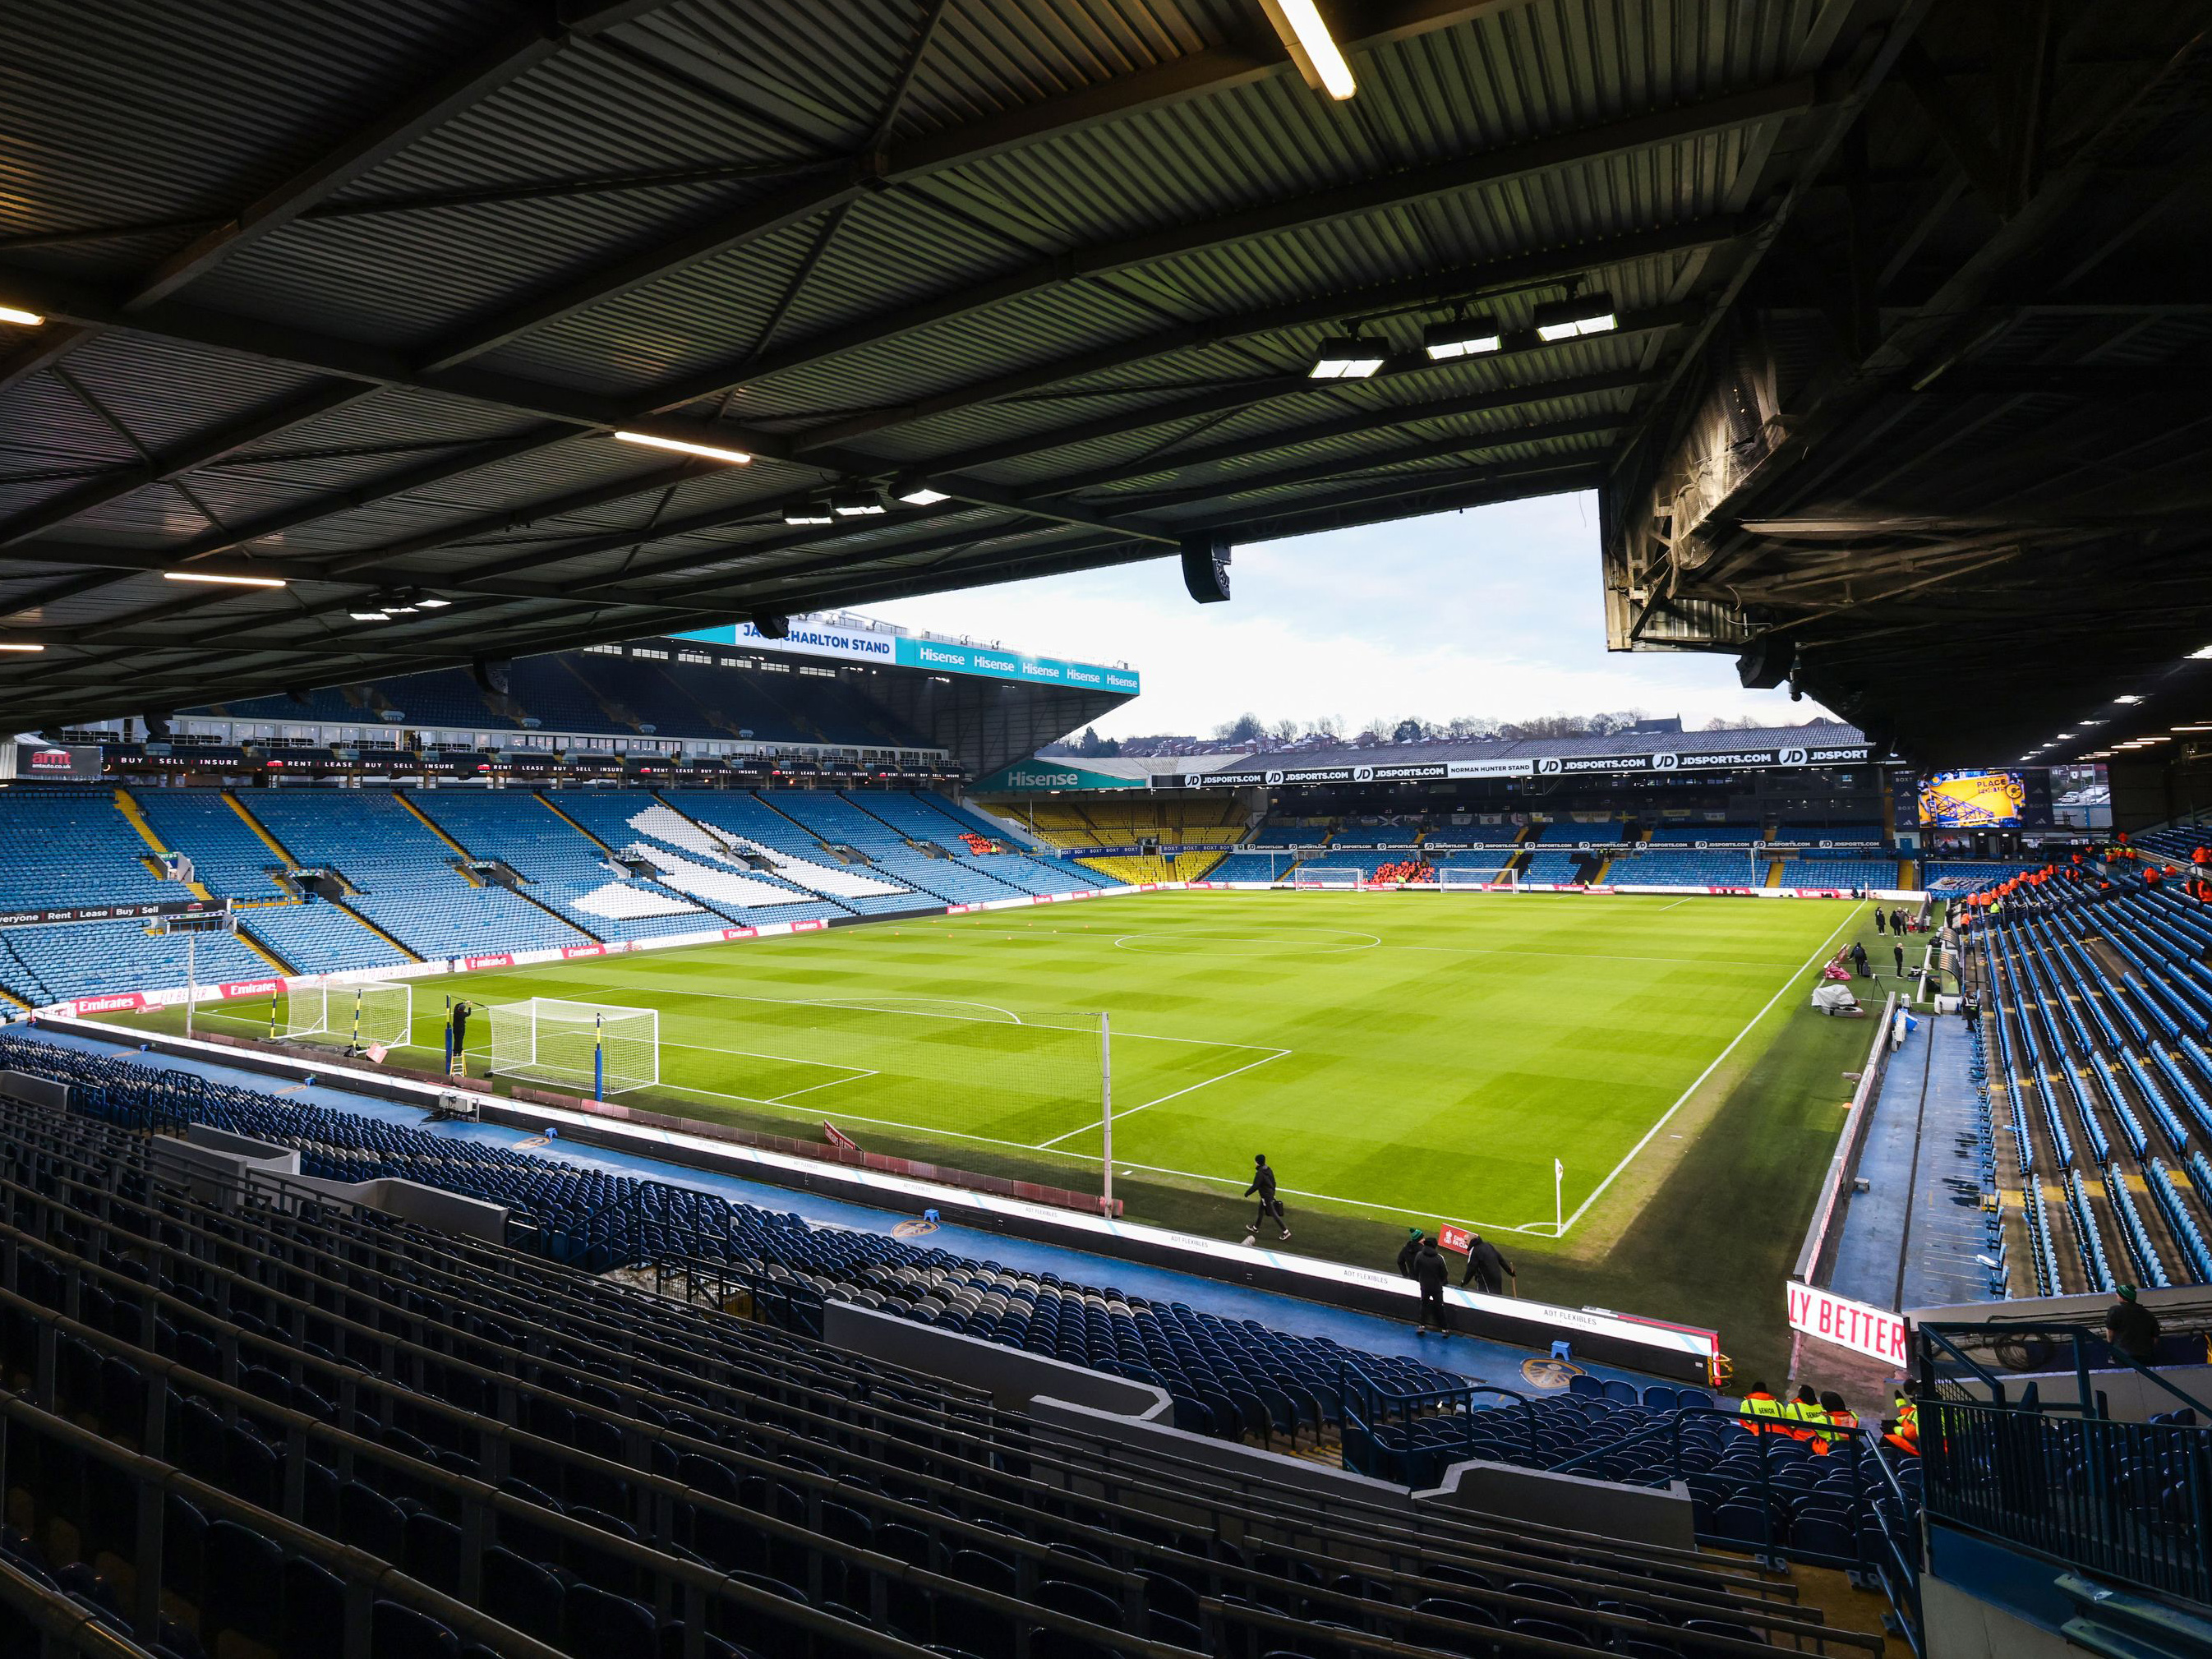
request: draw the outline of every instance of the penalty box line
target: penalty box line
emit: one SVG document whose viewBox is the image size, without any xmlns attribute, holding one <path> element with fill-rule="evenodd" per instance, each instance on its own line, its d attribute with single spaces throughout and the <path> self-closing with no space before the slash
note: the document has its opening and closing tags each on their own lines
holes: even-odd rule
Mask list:
<svg viewBox="0 0 2212 1659">
<path fill-rule="evenodd" d="M 1046 1030 L 1077 1034 L 1095 1034 L 1096 1027 L 1016 1019 L 1000 1022 L 923 1010 L 884 1007 L 860 999 L 779 998 L 697 989 L 635 985 L 625 982 L 607 984 L 594 981 L 597 988 L 679 997 L 701 997 L 787 1006 L 845 1009 L 849 1012 L 872 1012 L 899 1018 L 927 1018 L 978 1024 L 1015 1024 L 1030 1030 Z M 1264 1045 L 1116 1030 L 1113 1031 L 1114 1040 L 1152 1042 L 1241 1050 L 1277 1052 Z M 656 1011 L 668 1015 L 672 1011 L 655 1007 Z M 915 999 L 919 1000 L 946 1000 L 942 999 Z"/>
<path fill-rule="evenodd" d="M 1294 1051 L 1282 1048 L 1231 1070 L 1185 1086 L 1112 1115 L 1116 1124 L 1146 1109 L 1240 1074 L 1288 1055 Z M 1037 1150 L 1048 1150 L 1077 1135 L 1103 1128 L 1106 1118 L 1103 1117 L 1036 1145 Z"/>
</svg>

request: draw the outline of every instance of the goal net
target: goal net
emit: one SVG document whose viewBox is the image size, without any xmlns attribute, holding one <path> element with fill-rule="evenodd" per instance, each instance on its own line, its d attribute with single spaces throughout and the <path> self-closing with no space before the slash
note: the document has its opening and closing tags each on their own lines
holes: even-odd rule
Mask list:
<svg viewBox="0 0 2212 1659">
<path fill-rule="evenodd" d="M 1328 889 L 1356 890 L 1363 884 L 1364 872 L 1358 867 L 1299 867 L 1291 873 L 1292 886 L 1297 889 Z"/>
<path fill-rule="evenodd" d="M 411 987 L 404 982 L 295 986 L 285 993 L 283 1032 L 291 1037 L 325 1036 L 356 1048 L 402 1046 L 411 1041 Z"/>
<path fill-rule="evenodd" d="M 659 1084 L 658 1010 L 537 998 L 490 1007 L 488 1061 L 491 1073 L 568 1088 L 582 1093 L 609 1096 Z"/>
<path fill-rule="evenodd" d="M 1483 868 L 1445 865 L 1438 867 L 1437 872 L 1437 884 L 1440 889 L 1471 890 L 1511 890 L 1517 886 L 1518 872 L 1504 868 Z"/>
</svg>

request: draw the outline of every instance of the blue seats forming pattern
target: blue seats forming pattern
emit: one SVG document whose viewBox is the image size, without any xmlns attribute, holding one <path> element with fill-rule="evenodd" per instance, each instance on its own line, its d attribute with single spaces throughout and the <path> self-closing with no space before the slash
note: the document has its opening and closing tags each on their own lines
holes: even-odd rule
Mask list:
<svg viewBox="0 0 2212 1659">
<path fill-rule="evenodd" d="M 2108 889 L 2090 882 L 2048 884 L 1969 931 L 1989 1006 L 1981 1066 L 1994 1121 L 2009 1129 L 2026 1194 L 2022 1215 L 2029 1245 L 2025 1291 L 2040 1295 L 2110 1290 L 2119 1280 L 2149 1285 L 2212 1282 L 2205 1216 L 2212 1211 L 2212 1049 L 2206 1045 L 2212 1018 L 2212 923 L 2192 902 L 2117 872 Z M 2178 1161 L 2186 1184 L 2166 1166 L 2167 1157 Z"/>
<path fill-rule="evenodd" d="M 1142 1639 L 1161 1650 L 1344 1658 L 1424 1651 L 1483 1656 L 1536 1638 L 1631 1659 L 1718 1659 L 1746 1641 L 1875 1653 L 1875 1643 L 1810 1620 L 1736 1565 L 1707 1571 L 1680 1553 L 1443 1510 L 1409 1534 L 1398 1510 L 1317 1514 L 1304 1488 L 1247 1470 L 1227 1507 L 1205 1477 L 1074 1431 L 1040 1437 L 1023 1413 L 769 1326 L 583 1275 L 530 1255 L 318 1203 L 240 1214 L 153 1180 L 149 1143 L 90 1118 L 0 1101 L 0 1158 L 13 1276 L 0 1299 L 0 1361 L 11 1389 L 40 1391 L 9 1425 L 8 1563 L 118 1633 L 131 1625 L 159 1659 L 246 1652 L 322 1659 L 349 1626 L 372 1659 L 485 1659 L 491 1652 L 800 1659 L 932 1652 L 990 1659 L 1109 1659 Z M 1779 1469 L 1765 1489 L 1812 1548 L 1833 1480 L 1824 1470 L 1798 1491 Z M 121 1078 L 79 1080 L 95 1110 L 123 1109 Z M 137 1577 L 149 1516 L 159 1522 L 160 1574 Z M 158 1458 L 125 1449 L 153 1425 Z M 55 1355 L 47 1382 L 25 1368 L 39 1352 Z"/>
<path fill-rule="evenodd" d="M 1808 856 L 1791 857 L 1784 861 L 1778 884 L 1781 887 L 1843 890 L 1895 889 L 1899 871 L 1894 859 L 1877 860 L 1860 858 Z"/>
<path fill-rule="evenodd" d="M 507 1206 L 541 1234 L 550 1254 L 598 1269 L 685 1253 L 739 1265 L 781 1285 L 810 1285 L 818 1293 L 1169 1389 L 1194 1426 L 1232 1438 L 1285 1421 L 1276 1407 L 1291 1401 L 1290 1421 L 1334 1423 L 1340 1344 L 1288 1335 L 1176 1304 L 1158 1305 L 1109 1288 L 1067 1284 L 1052 1274 L 1024 1274 L 888 1237 L 837 1229 L 811 1230 L 796 1215 L 774 1213 L 705 1193 L 539 1158 L 485 1141 L 448 1138 L 336 1109 L 299 1106 L 239 1088 L 212 1086 L 191 1093 L 191 1118 L 230 1132 L 301 1146 L 307 1174 L 349 1182 L 390 1177 L 416 1180 Z M 99 1090 L 117 1113 L 156 1090 L 147 1069 L 16 1037 L 0 1037 L 0 1063 Z M 1413 1388 L 1443 1386 L 1453 1379 L 1410 1360 L 1356 1354 L 1369 1373 Z"/>
<path fill-rule="evenodd" d="M 1749 851 L 1679 850 L 1670 847 L 1635 848 L 1616 859 L 1607 872 L 1607 881 L 1616 884 L 1695 887 L 1764 887 L 1771 859 L 1765 854 Z"/>
<path fill-rule="evenodd" d="M 431 959 L 586 943 L 586 934 L 501 886 L 473 886 L 455 867 L 458 854 L 396 799 L 365 791 L 303 790 L 258 792 L 251 804 L 255 815 L 304 867 L 325 866 L 338 871 L 356 890 L 343 902 L 421 957 Z"/>
</svg>

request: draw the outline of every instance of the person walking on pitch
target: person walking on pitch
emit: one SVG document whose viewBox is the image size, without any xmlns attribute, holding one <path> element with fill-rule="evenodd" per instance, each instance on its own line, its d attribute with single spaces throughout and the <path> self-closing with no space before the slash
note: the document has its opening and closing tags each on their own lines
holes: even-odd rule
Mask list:
<svg viewBox="0 0 2212 1659">
<path fill-rule="evenodd" d="M 1276 1196 L 1277 1184 L 1275 1173 L 1268 1164 L 1263 1154 L 1255 1154 L 1253 1182 L 1246 1190 L 1244 1196 L 1256 1196 L 1259 1208 L 1248 1229 L 1248 1240 L 1255 1239 L 1261 1223 L 1271 1217 L 1279 1230 L 1279 1241 L 1288 1241 L 1291 1237 L 1283 1205 Z"/>
</svg>

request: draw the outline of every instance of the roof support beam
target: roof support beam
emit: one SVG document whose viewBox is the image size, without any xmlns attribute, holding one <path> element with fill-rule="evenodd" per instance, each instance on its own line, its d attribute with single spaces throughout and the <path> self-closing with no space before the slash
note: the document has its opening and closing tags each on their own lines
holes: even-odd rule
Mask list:
<svg viewBox="0 0 2212 1659">
<path fill-rule="evenodd" d="M 1448 303 L 1492 292 L 1554 281 L 1626 262 L 1700 251 L 1734 239 L 1746 228 L 1741 219 L 1721 217 L 1482 263 L 1440 277 L 1426 275 L 1359 290 L 1177 327 L 948 391 L 927 399 L 809 428 L 789 441 L 795 454 L 887 428 L 984 405 L 1086 375 L 1197 347 L 1320 323 L 1347 313 L 1370 314 L 1429 302 Z M 421 490 L 576 435 L 574 428 L 537 428 L 234 526 L 228 532 L 210 532 L 177 550 L 179 562 L 228 551 L 350 511 Z M 328 574 L 350 571 L 605 505 L 678 482 L 684 469 L 665 469 L 526 509 L 485 516 L 345 556 L 324 567 Z M 1624 331 L 1662 325 L 1663 308 L 1624 319 Z M 763 503 L 757 516 L 777 515 L 788 502 L 781 496 Z"/>
<path fill-rule="evenodd" d="M 494 38 L 462 64 L 316 155 L 228 218 L 212 225 L 145 274 L 120 301 L 121 311 L 132 313 L 160 303 L 223 261 L 294 221 L 456 115 L 553 57 L 574 40 L 589 38 L 653 9 L 661 0 L 612 0 L 604 3 L 562 4 Z M 106 325 L 80 324 L 49 330 L 0 364 L 0 389 L 56 361 L 102 331 Z"/>
<path fill-rule="evenodd" d="M 820 363 L 1034 294 L 1113 273 L 1521 179 L 1626 152 L 1680 143 L 1743 125 L 1805 113 L 1818 106 L 1821 94 L 1814 81 L 1800 79 L 1669 109 L 1653 111 L 1575 131 L 1534 138 L 1365 182 L 1069 251 L 931 301 L 859 319 L 781 351 L 713 368 L 659 389 L 656 407 L 664 410 Z"/>
</svg>

